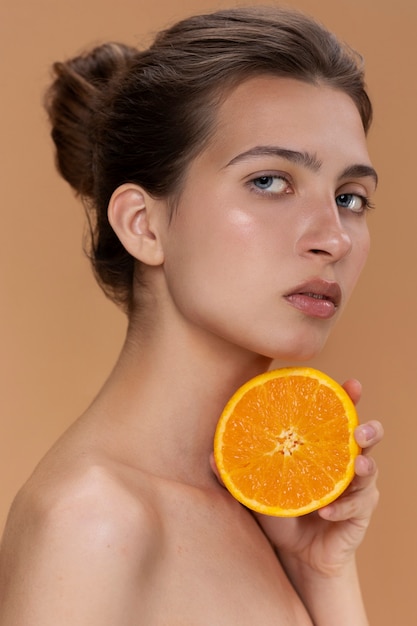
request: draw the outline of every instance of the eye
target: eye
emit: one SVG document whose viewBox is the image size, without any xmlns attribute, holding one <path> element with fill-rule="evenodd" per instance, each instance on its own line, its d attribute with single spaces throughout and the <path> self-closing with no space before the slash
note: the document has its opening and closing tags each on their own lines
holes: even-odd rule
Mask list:
<svg viewBox="0 0 417 626">
<path fill-rule="evenodd" d="M 336 196 L 336 204 L 340 207 L 347 209 L 355 213 L 360 214 L 364 212 L 366 208 L 371 208 L 372 205 L 367 197 L 362 195 L 350 193 L 346 193 Z"/>
<path fill-rule="evenodd" d="M 265 175 L 254 178 L 250 181 L 253 186 L 259 191 L 271 194 L 279 194 L 284 192 L 288 189 L 289 185 L 288 181 L 284 177 L 276 175 Z"/>
</svg>

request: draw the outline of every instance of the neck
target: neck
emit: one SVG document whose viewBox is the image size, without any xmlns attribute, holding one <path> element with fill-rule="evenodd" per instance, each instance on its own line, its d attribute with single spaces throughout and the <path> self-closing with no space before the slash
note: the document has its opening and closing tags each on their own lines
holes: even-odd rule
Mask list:
<svg viewBox="0 0 417 626">
<path fill-rule="evenodd" d="M 96 402 L 96 413 L 101 421 L 107 418 L 109 427 L 113 429 L 112 443 L 122 448 L 124 458 L 130 455 L 133 463 L 137 462 L 148 471 L 171 478 L 201 484 L 212 479 L 209 461 L 217 420 L 228 399 L 240 385 L 269 367 L 270 359 L 242 350 L 196 328 L 179 324 L 173 327 L 172 322 L 166 329 L 159 327 L 157 332 L 146 332 L 133 323 L 129 327 L 125 344 L 117 364 Z"/>
</svg>

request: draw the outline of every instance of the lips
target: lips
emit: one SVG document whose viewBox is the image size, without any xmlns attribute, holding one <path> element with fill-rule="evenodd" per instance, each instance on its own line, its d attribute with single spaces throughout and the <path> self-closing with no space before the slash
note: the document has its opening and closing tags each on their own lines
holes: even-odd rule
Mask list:
<svg viewBox="0 0 417 626">
<path fill-rule="evenodd" d="M 335 282 L 329 281 L 318 278 L 306 282 L 298 286 L 292 291 L 284 296 L 287 302 L 295 308 L 309 316 L 324 319 L 329 319 L 335 314 L 341 303 L 342 296 L 340 286 Z"/>
</svg>

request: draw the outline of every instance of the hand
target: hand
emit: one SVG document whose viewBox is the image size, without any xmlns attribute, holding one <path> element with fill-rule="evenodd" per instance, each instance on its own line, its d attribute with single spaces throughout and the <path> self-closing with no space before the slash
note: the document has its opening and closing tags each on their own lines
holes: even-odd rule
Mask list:
<svg viewBox="0 0 417 626">
<path fill-rule="evenodd" d="M 274 546 L 285 568 L 291 570 L 306 566 L 314 572 L 327 577 L 337 575 L 352 559 L 356 550 L 364 536 L 379 497 L 376 484 L 377 468 L 375 461 L 370 455 L 373 448 L 383 437 L 383 426 L 377 421 L 371 421 L 356 427 L 355 438 L 362 451 L 355 461 L 355 476 L 349 487 L 336 501 L 311 514 L 294 518 L 277 518 L 254 513 L 259 524 Z M 361 394 L 361 384 L 355 380 L 350 380 L 345 383 L 344 387 L 355 404 L 359 401 Z"/>
<path fill-rule="evenodd" d="M 355 463 L 355 477 L 345 492 L 333 503 L 313 513 L 297 518 L 274 518 L 256 514 L 259 523 L 275 547 L 284 564 L 287 559 L 298 561 L 299 565 L 308 565 L 313 571 L 328 576 L 337 574 L 352 557 L 364 536 L 379 497 L 376 484 L 377 468 L 375 461 L 370 455 L 373 448 L 383 437 L 383 426 L 377 421 L 371 421 L 356 427 L 355 438 L 363 453 L 357 457 Z M 355 404 L 359 401 L 361 393 L 361 384 L 355 380 L 345 382 L 344 387 Z"/>
</svg>

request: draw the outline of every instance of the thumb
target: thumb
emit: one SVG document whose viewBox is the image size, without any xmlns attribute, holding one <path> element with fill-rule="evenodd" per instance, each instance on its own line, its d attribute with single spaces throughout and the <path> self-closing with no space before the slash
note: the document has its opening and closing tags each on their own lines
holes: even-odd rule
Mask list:
<svg viewBox="0 0 417 626">
<path fill-rule="evenodd" d="M 209 460 L 210 467 L 217 479 L 220 485 L 224 487 L 224 484 L 222 480 L 214 458 L 214 454 L 213 451 L 210 455 Z"/>
</svg>

